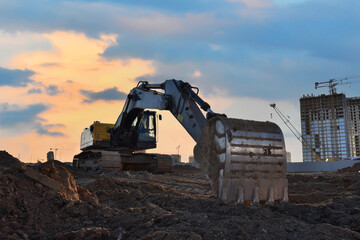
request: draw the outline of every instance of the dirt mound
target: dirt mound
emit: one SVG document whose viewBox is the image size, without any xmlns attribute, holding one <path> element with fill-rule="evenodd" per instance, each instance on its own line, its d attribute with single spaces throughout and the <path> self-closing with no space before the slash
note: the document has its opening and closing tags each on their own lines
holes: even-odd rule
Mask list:
<svg viewBox="0 0 360 240">
<path fill-rule="evenodd" d="M 26 175 L 27 171 L 20 171 L 15 174 L 11 171 L 4 171 L 0 173 L 0 212 L 1 216 L 0 223 L 0 239 L 53 239 L 57 233 L 69 233 L 56 236 L 60 239 L 74 239 L 70 236 L 85 236 L 86 239 L 102 239 L 97 237 L 100 236 L 107 240 L 110 232 L 111 231 L 104 229 L 97 229 L 98 226 L 91 226 L 97 223 L 102 222 L 104 217 L 99 218 L 100 214 L 93 214 L 93 212 L 102 213 L 109 212 L 108 208 L 100 204 L 96 196 L 89 192 L 86 188 L 76 185 L 73 175 L 64 167 L 54 165 L 54 163 L 44 163 L 31 171 L 38 175 Z M 60 191 L 56 191 L 45 184 L 48 178 L 64 186 Z M 40 176 L 40 178 L 32 178 L 28 176 Z M 88 227 L 93 227 L 89 231 Z M 5 156 L 11 160 L 11 157 Z M 111 238 L 115 238 L 114 234 Z"/>
<path fill-rule="evenodd" d="M 3 167 L 8 167 L 17 166 L 21 165 L 21 162 L 16 158 L 9 154 L 8 152 L 4 151 L 0 151 L 0 166 Z"/>
<path fill-rule="evenodd" d="M 355 172 L 359 173 L 360 171 L 360 161 L 359 163 L 355 163 L 352 167 L 348 167 L 341 169 L 338 170 L 339 173 L 351 172 Z"/>
<path fill-rule="evenodd" d="M 143 172 L 112 172 L 95 175 L 84 173 L 74 176 L 71 170 L 61 164 L 46 163 L 35 167 L 16 172 L 8 170 L 0 171 L 0 239 L 119 239 L 123 240 L 136 239 L 190 239 L 194 240 L 207 239 L 359 239 L 360 205 L 360 192 L 358 187 L 360 175 L 356 173 L 343 174 L 333 173 L 318 175 L 307 174 L 289 175 L 289 195 L 291 203 L 272 206 L 255 206 L 239 205 L 233 202 L 224 202 L 206 193 L 211 190 L 209 184 L 202 171 L 175 171 L 171 173 L 156 175 Z M 56 191 L 45 184 L 50 179 L 63 187 Z M 86 183 L 81 186 L 76 183 Z"/>
<path fill-rule="evenodd" d="M 64 196 L 66 198 L 73 200 L 79 200 L 79 197 L 77 188 L 75 180 L 73 175 L 67 168 L 63 166 L 65 164 L 57 164 L 53 161 L 52 161 L 44 163 L 40 166 L 39 167 L 39 171 L 64 186 L 64 188 L 61 192 Z"/>
</svg>

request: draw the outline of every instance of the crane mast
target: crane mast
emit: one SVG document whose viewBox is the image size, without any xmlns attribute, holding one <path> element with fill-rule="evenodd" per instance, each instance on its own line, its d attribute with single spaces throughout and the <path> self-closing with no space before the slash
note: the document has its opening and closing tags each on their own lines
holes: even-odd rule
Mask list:
<svg viewBox="0 0 360 240">
<path fill-rule="evenodd" d="M 294 135 L 313 156 L 316 160 L 317 161 L 322 161 L 320 157 L 316 154 L 308 143 L 298 130 L 295 127 L 281 111 L 277 108 L 275 103 L 269 105 L 272 107 L 277 114 L 284 123 Z"/>
</svg>

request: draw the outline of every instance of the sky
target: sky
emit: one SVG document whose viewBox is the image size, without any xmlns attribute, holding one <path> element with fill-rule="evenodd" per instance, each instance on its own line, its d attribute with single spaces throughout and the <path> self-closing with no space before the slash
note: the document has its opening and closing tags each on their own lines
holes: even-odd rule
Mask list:
<svg viewBox="0 0 360 240">
<path fill-rule="evenodd" d="M 50 148 L 57 149 L 56 158 L 62 161 L 72 161 L 72 156 L 80 152 L 80 135 L 83 129 L 96 121 L 114 123 L 121 112 L 126 96 L 139 80 L 146 80 L 152 83 L 161 83 L 168 79 L 183 80 L 199 88 L 201 97 L 210 104 L 213 111 L 235 118 L 276 122 L 284 133 L 287 151 L 291 152 L 293 161 L 302 161 L 301 145 L 268 105 L 275 102 L 278 108 L 289 117 L 291 122 L 300 130 L 299 98 L 306 94 L 319 94 L 328 93 L 326 88 L 315 90 L 314 83 L 336 78 L 359 76 L 360 48 L 360 2 L 356 0 L 227 0 L 119 1 L 76 0 L 60 1 L 40 0 L 36 1 L 0 0 L 0 150 L 5 150 L 25 162 L 44 161 Z M 173 154 L 179 152 L 186 163 L 195 143 L 187 133 L 169 112 L 161 112 L 163 119 L 160 123 L 158 147 L 154 152 Z M 359 96 L 360 84 L 337 85 L 338 92 L 344 92 L 348 97 Z"/>
</svg>

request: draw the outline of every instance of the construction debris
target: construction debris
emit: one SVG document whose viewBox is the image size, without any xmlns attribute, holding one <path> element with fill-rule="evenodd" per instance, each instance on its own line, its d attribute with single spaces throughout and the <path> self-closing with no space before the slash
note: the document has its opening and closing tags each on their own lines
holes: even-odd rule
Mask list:
<svg viewBox="0 0 360 240">
<path fill-rule="evenodd" d="M 359 165 L 333 173 L 311 174 L 289 174 L 289 203 L 278 203 L 273 206 L 265 205 L 255 206 L 220 200 L 213 195 L 209 184 L 201 169 L 183 169 L 164 174 L 152 174 L 145 172 L 124 172 L 112 170 L 99 175 L 75 171 L 68 166 L 57 161 L 41 164 L 31 168 L 5 152 L 0 152 L 0 239 L 145 239 L 191 239 L 196 240 L 209 239 L 360 239 L 360 187 Z M 47 186 L 44 182 L 30 178 L 25 173 L 30 169 L 45 176 L 63 187 L 59 189 Z"/>
<path fill-rule="evenodd" d="M 61 184 L 55 181 L 43 174 L 42 174 L 39 172 L 30 168 L 27 168 L 24 173 L 27 176 L 50 188 L 56 191 L 61 191 L 59 190 L 64 189 L 64 186 Z"/>
</svg>

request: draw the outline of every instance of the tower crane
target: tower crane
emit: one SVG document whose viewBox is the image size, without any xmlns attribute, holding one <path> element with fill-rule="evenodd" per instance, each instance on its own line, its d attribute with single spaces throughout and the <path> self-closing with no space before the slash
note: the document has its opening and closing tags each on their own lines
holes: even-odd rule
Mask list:
<svg viewBox="0 0 360 240">
<path fill-rule="evenodd" d="M 277 108 L 275 103 L 269 105 L 272 107 L 277 114 L 284 123 L 294 135 L 302 144 L 313 156 L 316 160 L 317 161 L 322 161 L 321 159 L 315 152 L 311 147 L 304 137 L 301 134 L 288 119 L 288 117 L 287 117 Z"/>
<path fill-rule="evenodd" d="M 353 79 L 360 78 L 360 76 L 354 76 L 350 77 L 347 77 L 340 79 L 333 78 L 328 81 L 320 82 L 315 82 L 315 89 L 326 87 L 330 88 L 329 89 L 329 94 L 336 94 L 336 90 L 335 86 L 340 85 L 344 85 L 351 84 L 356 82 L 360 82 L 360 80 L 350 81 L 350 79 Z"/>
</svg>

